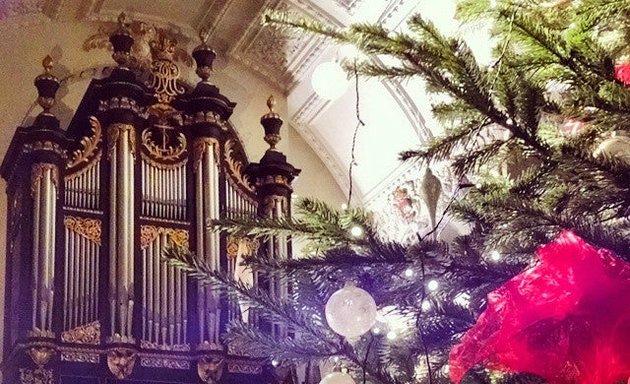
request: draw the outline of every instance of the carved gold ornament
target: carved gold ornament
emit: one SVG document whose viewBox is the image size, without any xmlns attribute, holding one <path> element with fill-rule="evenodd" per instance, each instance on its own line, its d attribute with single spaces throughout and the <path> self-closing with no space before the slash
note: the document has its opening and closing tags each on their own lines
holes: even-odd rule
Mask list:
<svg viewBox="0 0 630 384">
<path fill-rule="evenodd" d="M 136 151 L 135 146 L 135 128 L 132 124 L 115 123 L 110 125 L 108 129 L 108 143 L 109 147 L 108 152 L 108 159 L 110 159 L 115 150 L 118 143 L 118 139 L 122 132 L 128 132 L 128 143 L 130 150 L 131 154 L 135 156 Z"/>
<path fill-rule="evenodd" d="M 169 369 L 190 370 L 190 363 L 188 360 L 180 358 L 154 357 L 141 357 L 140 364 L 141 366 L 151 368 L 165 368 Z"/>
<path fill-rule="evenodd" d="M 65 227 L 74 232 L 92 241 L 100 246 L 102 234 L 101 230 L 102 226 L 102 222 L 96 219 L 86 218 L 70 216 L 64 216 L 64 223 Z"/>
<path fill-rule="evenodd" d="M 196 138 L 193 144 L 193 149 L 194 169 L 195 173 L 198 169 L 204 154 L 208 146 L 212 146 L 214 149 L 215 160 L 219 159 L 219 143 L 217 139 L 209 137 Z"/>
<path fill-rule="evenodd" d="M 64 361 L 84 363 L 96 364 L 100 363 L 100 357 L 98 353 L 85 352 L 73 351 L 62 351 L 61 356 L 61 360 Z"/>
<path fill-rule="evenodd" d="M 162 132 L 162 144 L 160 145 L 155 143 L 153 139 L 153 132 L 148 128 L 142 132 L 141 138 L 142 144 L 153 157 L 162 161 L 174 161 L 181 157 L 187 151 L 187 141 L 184 134 L 180 132 L 176 134 L 176 140 L 178 144 L 176 147 L 166 145 L 167 139 L 165 132 Z M 163 126 L 159 126 L 156 128 L 160 129 Z"/>
<path fill-rule="evenodd" d="M 170 240 L 177 245 L 181 247 L 188 248 L 189 246 L 189 234 L 187 230 L 169 228 L 159 227 L 147 225 L 141 225 L 141 249 L 145 249 L 151 243 L 160 235 L 163 234 L 167 235 Z"/>
<path fill-rule="evenodd" d="M 99 321 L 95 321 L 90 323 L 74 328 L 68 331 L 63 332 L 61 336 L 62 342 L 79 344 L 96 345 L 100 344 L 100 335 L 101 337 L 100 323 Z"/>
<path fill-rule="evenodd" d="M 173 29 L 161 28 L 151 25 L 141 21 L 131 20 L 125 24 L 129 30 L 134 39 L 134 43 L 131 48 L 131 59 L 129 66 L 133 68 L 138 68 L 145 71 L 149 70 L 153 59 L 153 55 L 158 53 L 155 46 L 152 53 L 151 42 L 159 39 L 159 35 L 163 35 L 171 40 L 180 39 L 185 41 L 185 37 Z M 85 40 L 83 44 L 83 49 L 87 51 L 94 49 L 104 49 L 113 50 L 109 38 L 110 34 L 118 28 L 118 22 L 109 22 L 100 27 L 97 33 Z M 189 53 L 184 49 L 175 46 L 175 50 L 171 52 L 171 59 L 179 61 L 183 63 L 189 67 L 193 67 L 193 60 Z"/>
<path fill-rule="evenodd" d="M 225 159 L 232 174 L 240 184 L 242 186 L 248 190 L 253 192 L 253 189 L 249 181 L 249 179 L 243 172 L 243 163 L 240 161 L 235 159 L 234 154 L 235 149 L 234 148 L 236 143 L 232 138 L 226 142 L 225 147 Z"/>
<path fill-rule="evenodd" d="M 121 347 L 110 349 L 107 354 L 107 363 L 110 371 L 117 379 L 122 380 L 129 376 L 132 372 L 134 367 L 137 356 L 137 354 L 135 350 L 128 348 Z"/>
<path fill-rule="evenodd" d="M 102 128 L 98 119 L 94 116 L 90 116 L 89 119 L 92 135 L 83 137 L 80 141 L 82 149 L 78 149 L 74 151 L 71 158 L 67 164 L 67 168 L 71 168 L 88 161 L 98 150 L 98 146 L 102 139 Z"/>
<path fill-rule="evenodd" d="M 221 378 L 223 374 L 224 364 L 224 359 L 220 357 L 216 356 L 201 356 L 198 361 L 197 368 L 198 374 L 202 382 L 209 384 L 216 384 Z"/>
<path fill-rule="evenodd" d="M 38 367 L 42 367 L 48 363 L 55 353 L 54 349 L 48 346 L 43 346 L 35 346 L 28 348 L 28 353 L 32 360 Z"/>
<path fill-rule="evenodd" d="M 21 368 L 20 371 L 20 384 L 53 384 L 53 371 L 49 369 L 39 368 L 34 370 Z"/>
<path fill-rule="evenodd" d="M 45 173 L 50 170 L 52 173 L 52 181 L 56 189 L 58 192 L 59 172 L 57 167 L 55 164 L 47 163 L 37 163 L 33 165 L 31 173 L 31 196 L 35 199 L 37 189 L 37 185 L 40 183 L 43 178 Z"/>
<path fill-rule="evenodd" d="M 193 114 L 184 116 L 184 123 L 188 125 L 198 123 L 210 123 L 215 125 L 219 127 L 222 131 L 227 131 L 229 127 L 226 121 L 217 113 L 213 111 L 199 111 Z"/>
<path fill-rule="evenodd" d="M 255 239 L 247 237 L 238 238 L 234 236 L 229 236 L 227 242 L 227 253 L 228 257 L 232 258 L 236 258 L 240 255 L 241 256 L 250 256 L 256 253 L 259 245 L 259 242 Z"/>
</svg>

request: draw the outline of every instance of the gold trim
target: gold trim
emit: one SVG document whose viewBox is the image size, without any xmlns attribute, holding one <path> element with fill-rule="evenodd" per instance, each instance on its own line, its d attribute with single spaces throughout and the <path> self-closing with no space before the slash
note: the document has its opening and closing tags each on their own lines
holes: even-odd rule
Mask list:
<svg viewBox="0 0 630 384">
<path fill-rule="evenodd" d="M 226 131 L 229 129 L 227 122 L 217 113 L 213 111 L 199 111 L 194 114 L 184 116 L 184 123 L 187 125 L 199 123 L 210 123 L 218 126 L 221 130 Z"/>
<path fill-rule="evenodd" d="M 100 321 L 96 321 L 74 328 L 68 331 L 64 331 L 61 336 L 61 342 L 80 344 L 97 345 L 101 344 L 100 343 L 100 338 L 101 334 L 100 325 Z"/>
<path fill-rule="evenodd" d="M 78 234 L 99 245 L 101 245 L 102 232 L 101 228 L 102 224 L 101 220 L 88 218 L 69 216 L 64 216 L 64 223 L 65 227 Z"/>
<path fill-rule="evenodd" d="M 191 366 L 189 361 L 187 359 L 175 358 L 169 358 L 163 357 L 157 358 L 145 357 L 141 356 L 140 363 L 141 367 L 156 368 L 176 369 L 183 370 L 189 370 Z"/>
<path fill-rule="evenodd" d="M 158 162 L 154 160 L 149 156 L 143 152 L 141 152 L 141 157 L 144 162 L 154 167 L 160 169 L 170 169 L 168 170 L 177 169 L 183 167 L 187 164 L 188 160 L 188 157 L 184 157 L 180 162 L 168 164 Z"/>
<path fill-rule="evenodd" d="M 135 127 L 130 124 L 119 123 L 115 123 L 110 125 L 108 129 L 108 159 L 110 159 L 117 145 L 117 142 L 121 131 L 129 131 L 128 137 L 130 150 L 133 157 L 135 158 L 136 149 L 135 146 Z"/>
<path fill-rule="evenodd" d="M 97 353 L 81 352 L 77 351 L 73 352 L 69 352 L 63 351 L 61 354 L 61 361 L 76 362 L 82 363 L 99 364 L 100 362 L 100 355 Z"/>
<path fill-rule="evenodd" d="M 194 172 L 196 173 L 199 167 L 201 161 L 206 150 L 206 145 L 214 145 L 215 162 L 219 157 L 219 142 L 217 139 L 210 137 L 201 137 L 194 140 L 193 146 Z"/>
<path fill-rule="evenodd" d="M 31 173 L 31 195 L 34 199 L 35 197 L 36 188 L 38 181 L 39 183 L 44 176 L 45 171 L 52 170 L 53 183 L 58 194 L 58 190 L 59 174 L 58 168 L 55 164 L 47 163 L 37 163 L 33 165 Z"/>
<path fill-rule="evenodd" d="M 133 349 L 122 347 L 118 347 L 109 350 L 107 354 L 107 364 L 110 371 L 117 379 L 122 380 L 129 376 L 132 372 L 137 358 L 137 352 Z"/>
<path fill-rule="evenodd" d="M 152 242 L 161 234 L 166 234 L 171 241 L 177 245 L 185 248 L 189 248 L 189 235 L 188 231 L 181 229 L 168 228 L 162 227 L 158 227 L 150 225 L 141 225 L 141 249 L 145 249 Z"/>
<path fill-rule="evenodd" d="M 233 155 L 234 155 L 236 142 L 234 139 L 229 139 L 225 144 L 225 159 L 233 176 L 234 176 L 239 183 L 241 185 L 249 191 L 253 192 L 253 189 L 250 183 L 248 176 L 243 174 L 243 163 L 240 161 L 235 159 Z"/>
<path fill-rule="evenodd" d="M 222 376 L 223 375 L 225 359 L 223 357 L 208 355 L 199 358 L 197 365 L 198 376 L 200 377 L 201 381 L 205 383 L 212 384 L 218 383 Z"/>
<path fill-rule="evenodd" d="M 250 256 L 256 253 L 259 246 L 259 242 L 255 239 L 247 237 L 238 238 L 232 235 L 230 235 L 227 240 L 226 253 L 229 258 L 236 258 L 240 255 L 245 256 Z"/>
<path fill-rule="evenodd" d="M 64 177 L 64 181 L 68 181 L 80 176 L 86 173 L 90 170 L 95 166 L 98 166 L 101 159 L 102 153 L 100 150 L 93 159 L 85 166 L 79 169 L 77 172 L 68 174 Z"/>
<path fill-rule="evenodd" d="M 88 162 L 88 160 L 98 149 L 98 145 L 102 140 L 102 127 L 98 119 L 94 116 L 90 116 L 89 119 L 92 134 L 88 136 L 83 137 L 80 141 L 82 148 L 74 151 L 72 157 L 67 164 L 67 168 L 72 168 L 84 162 Z"/>
</svg>

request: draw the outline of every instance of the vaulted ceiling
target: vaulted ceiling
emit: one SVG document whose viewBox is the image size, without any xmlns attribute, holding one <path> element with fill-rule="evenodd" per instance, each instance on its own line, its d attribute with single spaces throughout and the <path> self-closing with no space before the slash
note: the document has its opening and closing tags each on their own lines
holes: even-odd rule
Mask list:
<svg viewBox="0 0 630 384">
<path fill-rule="evenodd" d="M 73 62 L 74 55 L 64 54 L 70 47 L 57 45 L 56 37 L 51 31 L 65 31 L 66 41 L 74 41 L 77 48 L 101 26 L 113 23 L 120 12 L 124 11 L 133 19 L 151 23 L 177 31 L 183 43 L 195 44 L 196 31 L 205 26 L 210 32 L 209 42 L 219 54 L 217 72 L 231 63 L 236 63 L 286 96 L 286 121 L 298 132 L 320 158 L 343 190 L 349 190 L 348 174 L 354 130 L 357 123 L 355 108 L 356 98 L 353 82 L 341 97 L 332 101 L 321 98 L 314 91 L 310 80 L 313 71 L 319 63 L 343 58 L 346 50 L 316 36 L 302 33 L 285 33 L 260 25 L 261 16 L 265 9 L 285 10 L 315 18 L 337 26 L 363 21 L 378 22 L 389 28 L 404 28 L 404 20 L 412 13 L 421 11 L 445 20 L 452 20 L 444 6 L 451 0 L 443 1 L 436 15 L 433 0 L 153 0 L 149 1 L 113 0 L 1 0 L 0 5 L 0 46 L 11 56 L 1 64 L 3 80 L 0 84 L 0 121 L 5 132 L 19 123 L 24 114 L 17 112 L 32 104 L 34 91 L 28 87 L 40 69 L 35 65 L 50 50 L 60 58 L 59 62 L 69 72 L 88 69 L 90 64 Z M 356 137 L 355 166 L 353 171 L 354 195 L 366 202 L 383 192 L 386 185 L 407 169 L 396 160 L 399 151 L 415 147 L 426 140 L 439 129 L 430 118 L 428 101 L 420 81 L 401 82 L 361 79 L 359 83 L 359 112 L 366 125 L 360 128 Z M 112 61 L 106 52 L 89 54 L 95 65 Z M 47 43 L 39 49 L 17 45 L 30 35 L 41 44 Z M 11 137 L 3 137 L 4 143 Z"/>
</svg>

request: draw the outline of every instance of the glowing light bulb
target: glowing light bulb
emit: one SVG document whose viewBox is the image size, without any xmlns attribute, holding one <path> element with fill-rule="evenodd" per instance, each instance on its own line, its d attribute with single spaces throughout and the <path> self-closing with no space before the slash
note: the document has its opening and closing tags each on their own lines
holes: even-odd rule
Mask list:
<svg viewBox="0 0 630 384">
<path fill-rule="evenodd" d="M 425 300 L 424 300 L 421 305 L 421 310 L 425 312 L 431 309 L 431 303 L 429 301 Z"/>
<path fill-rule="evenodd" d="M 411 268 L 407 268 L 404 272 L 404 276 L 408 278 L 410 278 L 414 276 L 414 272 Z"/>
<path fill-rule="evenodd" d="M 375 327 L 372 329 L 372 333 L 376 335 L 380 334 L 382 331 L 379 327 Z"/>
<path fill-rule="evenodd" d="M 396 339 L 397 335 L 394 331 L 389 331 L 386 335 L 386 336 L 388 340 L 392 340 Z"/>
<path fill-rule="evenodd" d="M 495 262 L 498 262 L 501 258 L 501 254 L 497 251 L 495 250 L 490 253 L 490 259 Z"/>
<path fill-rule="evenodd" d="M 427 287 L 430 291 L 434 291 L 438 289 L 439 285 L 438 281 L 436 280 L 430 280 L 427 285 Z"/>
<path fill-rule="evenodd" d="M 349 82 L 346 74 L 342 67 L 336 62 L 332 61 L 319 64 L 314 71 L 311 79 L 311 83 L 315 92 L 321 97 L 328 100 L 338 99 L 346 91 Z"/>
<path fill-rule="evenodd" d="M 348 205 L 346 203 L 342 203 L 344 204 L 341 204 L 341 208 L 342 210 L 346 210 L 348 209 Z"/>
<path fill-rule="evenodd" d="M 363 235 L 363 228 L 357 225 L 354 225 L 350 230 L 351 235 L 354 237 L 359 237 Z"/>
<path fill-rule="evenodd" d="M 278 367 L 280 363 L 279 362 L 278 360 L 274 359 L 273 358 L 271 362 L 272 366 L 277 367 Z"/>
</svg>

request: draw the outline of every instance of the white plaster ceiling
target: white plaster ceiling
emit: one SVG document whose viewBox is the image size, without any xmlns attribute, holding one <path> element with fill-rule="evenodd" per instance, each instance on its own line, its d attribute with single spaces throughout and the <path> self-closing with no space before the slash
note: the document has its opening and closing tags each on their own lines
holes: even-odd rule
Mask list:
<svg viewBox="0 0 630 384">
<path fill-rule="evenodd" d="M 3 80 L 0 84 L 0 119 L 4 132 L 14 132 L 5 124 L 18 124 L 33 102 L 33 89 L 28 88 L 40 69 L 36 65 L 51 47 L 63 53 L 59 64 L 69 72 L 99 64 L 111 61 L 106 52 L 83 54 L 85 62 L 73 62 L 78 55 L 66 54 L 70 50 L 79 50 L 84 40 L 106 22 L 112 22 L 121 11 L 125 11 L 134 19 L 169 27 L 178 31 L 190 48 L 195 45 L 195 31 L 206 26 L 210 32 L 210 43 L 219 53 L 218 72 L 230 62 L 236 62 L 286 96 L 286 121 L 295 129 L 320 157 L 342 189 L 348 190 L 348 167 L 351 156 L 352 138 L 356 124 L 354 83 L 338 100 L 328 101 L 316 95 L 309 79 L 318 63 L 342 58 L 344 50 L 328 41 L 305 33 L 293 33 L 288 36 L 260 24 L 262 12 L 269 8 L 285 10 L 311 17 L 339 26 L 362 21 L 379 22 L 390 28 L 404 28 L 404 21 L 411 13 L 422 10 L 431 16 L 433 0 L 141 0 L 0 0 L 0 28 L 5 34 L 0 40 L 5 52 L 14 52 L 20 59 L 12 58 L 12 64 L 2 65 Z M 420 82 L 382 81 L 373 79 L 359 81 L 360 111 L 366 126 L 360 128 L 357 138 L 353 196 L 366 202 L 383 191 L 388 181 L 404 170 L 396 158 L 399 151 L 419 146 L 438 128 L 430 118 L 429 105 Z M 10 45 L 14 43 L 10 34 L 46 33 L 46 24 L 61 25 L 74 39 L 75 47 L 54 45 L 56 36 L 43 36 L 50 44 L 45 47 Z M 444 0 L 435 18 L 450 20 Z M 11 138 L 3 137 L 3 143 Z"/>
</svg>

